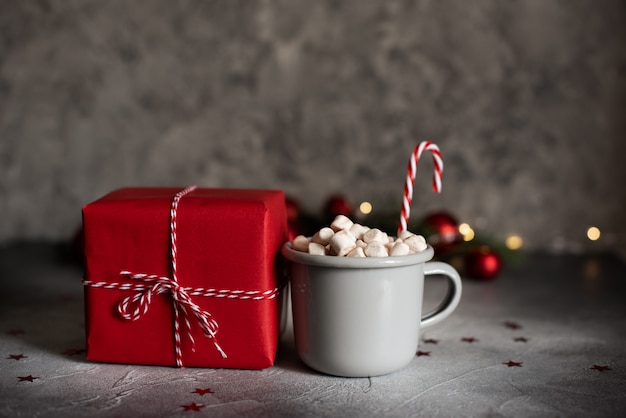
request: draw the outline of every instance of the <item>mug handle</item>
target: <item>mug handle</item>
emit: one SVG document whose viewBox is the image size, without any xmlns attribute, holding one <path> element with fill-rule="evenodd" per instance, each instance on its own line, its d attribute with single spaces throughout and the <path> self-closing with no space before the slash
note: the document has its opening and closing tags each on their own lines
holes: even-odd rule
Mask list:
<svg viewBox="0 0 626 418">
<path fill-rule="evenodd" d="M 431 275 L 445 275 L 448 279 L 448 290 L 445 298 L 439 306 L 432 312 L 421 318 L 421 328 L 430 326 L 440 322 L 452 313 L 459 303 L 462 291 L 462 285 L 459 273 L 451 265 L 441 262 L 426 262 L 424 268 L 424 276 Z"/>
</svg>

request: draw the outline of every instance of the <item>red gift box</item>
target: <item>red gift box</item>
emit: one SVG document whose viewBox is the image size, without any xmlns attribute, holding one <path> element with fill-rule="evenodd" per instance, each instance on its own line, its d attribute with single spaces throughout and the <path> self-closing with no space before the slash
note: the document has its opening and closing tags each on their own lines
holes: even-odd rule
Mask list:
<svg viewBox="0 0 626 418">
<path fill-rule="evenodd" d="M 116 363 L 200 367 L 259 369 L 273 366 L 279 337 L 279 294 L 283 278 L 278 251 L 288 236 L 285 200 L 283 191 L 230 189 L 124 188 L 113 192 L 83 208 L 86 265 L 85 272 L 85 299 L 87 360 Z"/>
</svg>

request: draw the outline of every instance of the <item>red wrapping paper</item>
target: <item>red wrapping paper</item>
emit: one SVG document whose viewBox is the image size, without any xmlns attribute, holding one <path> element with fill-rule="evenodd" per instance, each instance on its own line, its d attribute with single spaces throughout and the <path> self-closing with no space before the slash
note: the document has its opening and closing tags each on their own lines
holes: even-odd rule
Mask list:
<svg viewBox="0 0 626 418">
<path fill-rule="evenodd" d="M 284 195 L 282 191 L 230 189 L 197 189 L 181 198 L 177 211 L 177 275 L 179 286 L 226 290 L 265 291 L 281 287 L 282 278 L 279 251 L 288 236 Z M 137 284 L 132 280 L 119 274 L 123 271 L 171 277 L 170 236 L 170 206 L 173 198 L 182 188 L 125 188 L 113 192 L 83 208 L 86 266 L 85 283 L 99 282 Z M 176 365 L 174 337 L 174 309 L 170 292 L 153 296 L 146 313 L 135 321 L 125 319 L 116 311 L 120 301 L 137 292 L 116 288 L 112 289 L 85 285 L 87 359 L 102 362 L 155 365 Z M 193 317 L 189 317 L 195 348 L 185 329 L 180 333 L 183 366 L 195 367 L 262 369 L 273 365 L 279 336 L 279 298 L 252 300 L 192 296 L 193 302 L 212 315 L 219 325 L 216 338 L 227 357 L 223 358 L 211 339 L 204 335 Z"/>
</svg>

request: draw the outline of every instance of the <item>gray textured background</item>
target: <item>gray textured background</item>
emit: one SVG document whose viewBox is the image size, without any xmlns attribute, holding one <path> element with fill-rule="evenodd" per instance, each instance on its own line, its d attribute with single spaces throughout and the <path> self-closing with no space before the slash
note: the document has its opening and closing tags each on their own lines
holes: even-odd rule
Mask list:
<svg viewBox="0 0 626 418">
<path fill-rule="evenodd" d="M 514 232 L 522 235 L 528 248 L 572 250 L 626 248 L 626 163 L 626 1 L 571 0 L 567 1 L 270 1 L 4 1 L 0 1 L 0 243 L 18 239 L 66 239 L 80 223 L 80 206 L 115 188 L 128 185 L 199 185 L 209 187 L 279 188 L 302 200 L 308 210 L 317 211 L 330 193 L 341 192 L 354 201 L 371 200 L 375 209 L 399 210 L 407 161 L 413 146 L 429 138 L 440 146 L 446 164 L 443 195 L 431 193 L 431 158 L 423 159 L 418 174 L 413 215 L 443 207 L 498 239 Z M 584 236 L 588 225 L 598 225 L 604 233 L 601 241 L 590 244 Z"/>
</svg>

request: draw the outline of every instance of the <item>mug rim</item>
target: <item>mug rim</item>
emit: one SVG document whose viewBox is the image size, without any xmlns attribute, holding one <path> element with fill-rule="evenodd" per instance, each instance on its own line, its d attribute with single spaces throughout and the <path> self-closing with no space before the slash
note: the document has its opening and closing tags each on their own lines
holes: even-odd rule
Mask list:
<svg viewBox="0 0 626 418">
<path fill-rule="evenodd" d="M 377 257 L 345 257 L 322 255 L 315 255 L 292 249 L 291 240 L 282 246 L 282 254 L 287 260 L 298 263 L 308 265 L 325 267 L 348 268 L 352 268 L 356 269 L 363 268 L 382 268 L 397 267 L 417 264 L 426 262 L 432 259 L 434 255 L 434 250 L 429 243 L 426 249 L 418 253 L 399 256 Z"/>
</svg>

